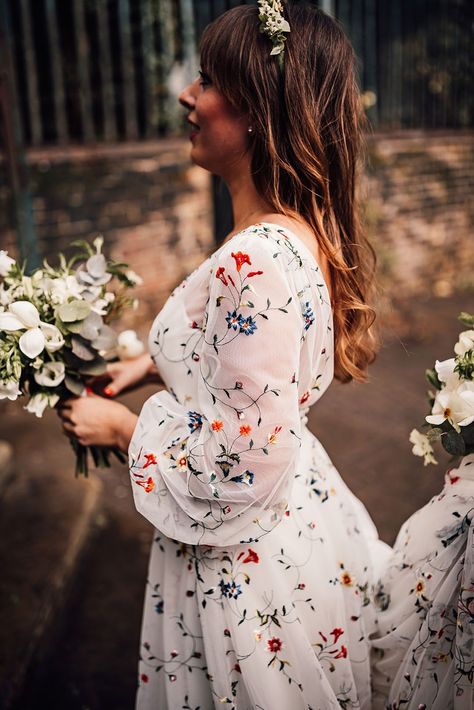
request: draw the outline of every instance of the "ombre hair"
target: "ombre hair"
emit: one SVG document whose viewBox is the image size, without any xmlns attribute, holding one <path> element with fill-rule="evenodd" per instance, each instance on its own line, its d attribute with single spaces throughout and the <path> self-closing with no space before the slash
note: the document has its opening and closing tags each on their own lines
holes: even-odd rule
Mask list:
<svg viewBox="0 0 474 710">
<path fill-rule="evenodd" d="M 258 7 L 242 5 L 228 10 L 206 27 L 200 41 L 201 66 L 219 92 L 237 109 L 247 115 L 254 132 L 249 136 L 252 177 L 257 191 L 272 207 L 275 212 L 306 222 L 314 232 L 320 249 L 327 258 L 331 280 L 335 351 L 335 377 L 343 382 L 367 380 L 367 367 L 375 358 L 379 343 L 373 327 L 375 312 L 370 303 L 374 289 L 375 253 L 363 232 L 356 192 L 363 142 L 363 132 L 367 125 L 356 80 L 354 50 L 338 23 L 322 11 L 311 5 L 285 6 L 285 16 L 292 27 L 285 44 L 284 70 L 282 74 L 275 56 L 270 56 L 271 41 L 259 31 Z"/>
</svg>

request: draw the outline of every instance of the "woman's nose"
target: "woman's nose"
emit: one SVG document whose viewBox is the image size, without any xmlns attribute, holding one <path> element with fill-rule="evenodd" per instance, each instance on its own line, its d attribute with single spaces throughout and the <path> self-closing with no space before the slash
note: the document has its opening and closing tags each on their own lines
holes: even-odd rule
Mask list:
<svg viewBox="0 0 474 710">
<path fill-rule="evenodd" d="M 194 109 L 195 102 L 195 98 L 193 92 L 193 83 L 190 83 L 182 90 L 178 97 L 178 101 L 185 107 L 190 110 Z"/>
</svg>

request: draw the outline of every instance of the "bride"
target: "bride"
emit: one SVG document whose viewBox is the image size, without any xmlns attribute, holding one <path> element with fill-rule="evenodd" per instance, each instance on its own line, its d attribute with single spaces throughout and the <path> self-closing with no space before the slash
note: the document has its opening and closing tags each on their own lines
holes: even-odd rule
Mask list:
<svg viewBox="0 0 474 710">
<path fill-rule="evenodd" d="M 64 429 L 84 444 L 113 445 L 129 451 L 131 484 L 137 509 L 155 527 L 144 605 L 137 692 L 137 709 L 209 708 L 224 705 L 238 709 L 371 708 L 370 637 L 376 626 L 371 591 L 388 554 L 362 504 L 347 488 L 318 439 L 306 428 L 308 408 L 319 400 L 333 379 L 363 381 L 378 349 L 372 326 L 373 253 L 361 230 L 355 193 L 363 123 L 361 104 L 354 73 L 354 52 L 338 23 L 313 6 L 260 2 L 260 8 L 239 5 L 208 25 L 201 40 L 201 74 L 179 95 L 190 125 L 191 161 L 226 181 L 232 200 L 234 228 L 222 245 L 172 292 L 149 331 L 150 355 L 110 367 L 108 397 L 151 379 L 165 387 L 146 401 L 138 417 L 118 402 L 95 396 L 70 400 L 60 408 Z M 324 403 L 316 405 L 324 417 Z"/>
</svg>

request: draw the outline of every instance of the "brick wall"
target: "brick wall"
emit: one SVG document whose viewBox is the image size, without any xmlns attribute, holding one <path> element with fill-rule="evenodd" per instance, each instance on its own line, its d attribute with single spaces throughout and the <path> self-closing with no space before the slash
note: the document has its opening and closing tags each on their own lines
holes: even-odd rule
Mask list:
<svg viewBox="0 0 474 710">
<path fill-rule="evenodd" d="M 212 250 L 214 242 L 210 175 L 189 162 L 189 142 L 185 139 L 170 139 L 155 142 L 84 148 L 32 150 L 28 156 L 31 169 L 34 215 L 41 253 L 53 260 L 57 250 L 67 250 L 70 240 L 104 234 L 109 255 L 124 260 L 146 280 L 136 291 L 141 303 L 139 311 L 127 314 L 125 325 L 133 323 L 144 332 L 171 289 Z M 474 178 L 473 133 L 405 132 L 398 134 L 376 134 L 368 138 L 368 166 L 361 187 L 368 230 L 379 256 L 382 305 L 386 310 L 403 314 L 411 298 L 432 294 L 448 295 L 455 290 L 473 288 L 472 221 L 474 207 L 471 195 Z M 4 168 L 0 164 L 0 247 L 14 252 L 14 236 L 8 225 L 5 208 L 9 200 Z"/>
<path fill-rule="evenodd" d="M 448 296 L 457 291 L 471 291 L 474 287 L 474 263 L 473 230 L 474 204 L 472 197 L 474 182 L 474 134 L 466 132 L 433 132 L 411 131 L 397 134 L 376 134 L 368 140 L 368 160 L 365 183 L 362 187 L 365 200 L 365 211 L 369 234 L 378 253 L 380 280 L 386 295 L 402 311 L 412 297 Z"/>
</svg>

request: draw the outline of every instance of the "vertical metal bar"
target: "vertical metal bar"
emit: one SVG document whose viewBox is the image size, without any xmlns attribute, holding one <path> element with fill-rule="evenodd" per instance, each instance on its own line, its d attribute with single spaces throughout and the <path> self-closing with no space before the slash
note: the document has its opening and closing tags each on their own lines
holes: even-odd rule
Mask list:
<svg viewBox="0 0 474 710">
<path fill-rule="evenodd" d="M 64 78 L 62 57 L 60 48 L 56 8 L 56 4 L 55 0 L 45 0 L 46 18 L 45 29 L 51 52 L 51 67 L 53 79 L 53 96 L 55 112 L 56 130 L 58 143 L 62 144 L 66 143 L 69 137 L 65 108 Z"/>
<path fill-rule="evenodd" d="M 98 40 L 101 81 L 102 112 L 104 123 L 104 137 L 107 142 L 113 142 L 117 140 L 117 131 L 115 111 L 115 97 L 112 68 L 111 45 L 110 40 L 109 21 L 107 9 L 107 0 L 98 0 L 97 5 Z"/>
<path fill-rule="evenodd" d="M 335 16 L 335 0 L 321 0 L 320 3 L 320 8 L 329 15 L 333 17 Z"/>
<path fill-rule="evenodd" d="M 129 0 L 118 0 L 118 22 L 121 48 L 120 57 L 123 80 L 122 91 L 125 119 L 125 133 L 126 139 L 136 140 L 138 136 L 136 94 L 135 73 L 131 35 L 130 18 L 130 9 Z"/>
<path fill-rule="evenodd" d="M 185 78 L 189 81 L 193 80 L 197 72 L 198 59 L 197 56 L 197 47 L 196 28 L 194 20 L 193 5 L 192 0 L 180 0 L 181 24 L 183 56 L 185 67 Z"/>
<path fill-rule="evenodd" d="M 376 46 L 377 36 L 376 11 L 376 0 L 366 0 L 364 4 L 364 19 L 365 23 L 364 32 L 364 90 L 374 93 L 376 103 L 367 109 L 367 113 L 372 125 L 377 126 L 378 122 L 377 71 L 378 71 Z"/>
<path fill-rule="evenodd" d="M 40 109 L 38 89 L 37 71 L 34 48 L 34 42 L 29 8 L 27 0 L 20 0 L 21 16 L 21 22 L 23 30 L 24 48 L 24 54 L 26 70 L 26 75 L 25 79 L 27 87 L 31 140 L 31 145 L 39 145 L 42 141 L 41 113 Z"/>
<path fill-rule="evenodd" d="M 176 52 L 172 4 L 171 0 L 160 0 L 157 6 L 158 29 L 160 40 L 161 49 L 159 59 L 159 70 L 160 104 L 161 112 L 160 121 L 162 128 L 166 131 L 170 130 L 176 121 L 175 118 L 176 111 L 175 104 L 175 99 L 170 93 L 169 81 L 173 67 Z"/>
<path fill-rule="evenodd" d="M 77 69 L 79 81 L 79 104 L 83 136 L 83 141 L 88 142 L 94 140 L 95 137 L 92 119 L 92 100 L 91 95 L 89 73 L 88 69 L 89 65 L 90 52 L 88 51 L 86 34 L 85 29 L 83 0 L 73 0 L 73 6 L 77 63 Z"/>
<path fill-rule="evenodd" d="M 157 79 L 157 56 L 154 43 L 153 30 L 153 18 L 151 8 L 151 0 L 141 0 L 140 18 L 141 20 L 141 33 L 143 68 L 144 103 L 145 119 L 145 138 L 149 138 L 154 135 L 155 137 L 159 119 L 158 108 L 156 99 L 157 95 L 156 89 Z"/>
<path fill-rule="evenodd" d="M 12 35 L 8 10 L 5 2 L 0 2 L 0 121 L 4 138 L 4 145 L 7 167 L 12 190 L 16 231 L 20 255 L 26 261 L 29 270 L 37 267 L 39 263 L 38 245 L 34 226 L 32 202 L 29 186 L 28 167 L 21 134 L 17 95 L 13 78 L 14 72 L 12 56 Z"/>
</svg>

